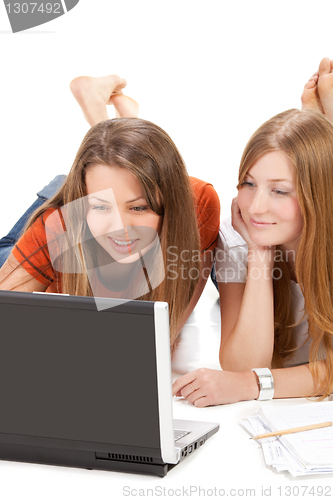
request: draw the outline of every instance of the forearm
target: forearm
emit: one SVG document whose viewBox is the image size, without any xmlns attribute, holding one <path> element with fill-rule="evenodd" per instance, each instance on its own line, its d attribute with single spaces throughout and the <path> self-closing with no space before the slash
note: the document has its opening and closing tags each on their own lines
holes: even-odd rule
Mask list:
<svg viewBox="0 0 333 500">
<path fill-rule="evenodd" d="M 30 292 L 39 291 L 44 292 L 48 287 L 44 285 L 35 278 L 24 269 L 11 253 L 9 257 L 2 267 L 0 271 L 0 290 L 21 291 L 26 292 Z"/>
<path fill-rule="evenodd" d="M 259 389 L 257 376 L 254 372 L 249 370 L 241 372 L 236 372 L 201 368 L 185 375 L 176 380 L 173 385 L 173 395 L 185 397 L 189 402 L 194 404 L 199 407 L 226 404 L 242 401 L 246 401 L 258 399 L 259 395 Z M 286 398 L 320 396 L 324 393 L 320 385 L 313 379 L 308 365 L 302 365 L 302 366 L 272 370 L 275 385 L 274 398 Z M 327 376 L 326 363 L 322 361 L 317 364 L 320 379 L 324 381 Z"/>
<path fill-rule="evenodd" d="M 323 395 L 323 389 L 320 383 L 314 380 L 308 364 L 296 367 L 277 369 L 272 370 L 275 388 L 274 394 L 274 398 L 306 397 Z M 327 376 L 326 364 L 325 361 L 319 361 L 317 365 L 320 380 L 325 380 Z"/>
<path fill-rule="evenodd" d="M 224 335 L 223 311 L 221 311 L 221 336 L 220 359 L 221 367 L 226 370 L 237 371 L 242 371 L 258 367 L 270 367 L 274 348 L 274 314 L 273 285 L 271 273 L 271 267 L 269 261 L 259 259 L 249 262 L 248 273 L 248 277 L 236 323 L 228 335 Z"/>
<path fill-rule="evenodd" d="M 323 394 L 322 386 L 313 378 L 308 364 L 301 366 L 277 369 L 273 369 L 272 372 L 275 387 L 274 392 L 274 398 L 278 399 L 287 398 L 319 396 Z M 252 396 L 255 394 L 255 389 L 259 393 L 257 378 L 252 371 L 243 372 L 244 380 L 248 383 L 242 394 L 242 399 L 255 399 L 257 398 Z M 325 362 L 322 361 L 317 364 L 320 379 L 325 380 L 327 375 Z M 248 396 L 245 395 L 246 391 L 248 391 Z"/>
</svg>

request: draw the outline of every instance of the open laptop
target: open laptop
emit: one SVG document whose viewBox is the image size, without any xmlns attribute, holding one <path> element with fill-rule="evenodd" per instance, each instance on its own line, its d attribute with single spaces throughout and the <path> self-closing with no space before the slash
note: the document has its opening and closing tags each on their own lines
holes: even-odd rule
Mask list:
<svg viewBox="0 0 333 500">
<path fill-rule="evenodd" d="M 0 459 L 107 470 L 150 474 L 165 476 L 170 469 L 204 444 L 209 437 L 218 431 L 219 424 L 173 420 L 172 405 L 168 304 L 159 302 L 130 301 L 116 306 L 117 299 L 106 299 L 113 307 L 98 312 L 94 298 L 87 297 L 0 291 Z M 175 441 L 174 424 L 181 439 Z"/>
</svg>

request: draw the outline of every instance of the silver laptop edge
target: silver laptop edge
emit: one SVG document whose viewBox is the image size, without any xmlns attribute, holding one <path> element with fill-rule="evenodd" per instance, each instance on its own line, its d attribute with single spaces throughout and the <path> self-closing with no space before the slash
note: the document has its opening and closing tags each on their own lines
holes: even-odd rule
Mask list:
<svg viewBox="0 0 333 500">
<path fill-rule="evenodd" d="M 168 304 L 163 302 L 154 302 L 155 324 L 155 334 L 157 377 L 160 433 L 160 442 L 161 456 L 164 462 L 168 464 L 176 464 L 199 447 L 203 445 L 209 437 L 218 431 L 220 425 L 216 423 L 181 420 L 173 420 L 172 394 L 171 363 L 169 332 L 169 319 Z M 174 428 L 189 431 L 188 434 L 180 439 L 175 444 L 174 437 Z"/>
<path fill-rule="evenodd" d="M 174 439 L 174 430 L 172 404 L 171 362 L 169 331 L 169 319 L 168 304 L 164 302 L 155 302 L 154 306 L 155 318 L 155 332 L 156 354 L 157 376 L 159 411 L 160 439 L 161 454 L 162 458 L 165 463 L 174 464 L 178 463 L 180 459 L 180 452 L 178 448 L 176 450 Z"/>
</svg>

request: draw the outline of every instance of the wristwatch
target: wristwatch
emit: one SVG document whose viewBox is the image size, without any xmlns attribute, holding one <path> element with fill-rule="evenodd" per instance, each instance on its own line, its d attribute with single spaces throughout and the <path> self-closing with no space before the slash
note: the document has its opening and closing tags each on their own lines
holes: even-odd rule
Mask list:
<svg viewBox="0 0 333 500">
<path fill-rule="evenodd" d="M 257 400 L 269 400 L 273 398 L 274 394 L 274 381 L 273 376 L 269 368 L 255 368 L 250 371 L 254 371 L 258 377 L 258 383 L 260 391 Z"/>
</svg>

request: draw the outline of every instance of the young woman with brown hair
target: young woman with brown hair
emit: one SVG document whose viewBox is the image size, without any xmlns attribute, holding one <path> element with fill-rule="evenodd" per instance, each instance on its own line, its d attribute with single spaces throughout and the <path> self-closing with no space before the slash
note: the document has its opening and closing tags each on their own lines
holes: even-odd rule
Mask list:
<svg viewBox="0 0 333 500">
<path fill-rule="evenodd" d="M 213 263 L 212 258 L 218 235 L 220 209 L 217 194 L 210 184 L 188 176 L 183 160 L 171 139 L 161 128 L 147 121 L 136 118 L 137 107 L 135 102 L 119 93 L 126 83 L 118 77 L 112 76 L 99 79 L 85 77 L 74 80 L 70 86 L 87 119 L 92 126 L 81 144 L 70 172 L 60 190 L 33 212 L 20 239 L 16 244 L 0 271 L 0 288 L 8 290 L 61 292 L 76 295 L 91 295 L 168 302 L 170 311 L 170 331 L 172 348 L 179 332 L 199 298 Z M 111 100 L 116 107 L 119 118 L 107 121 L 106 104 Z M 143 277 L 145 286 L 140 283 L 140 272 Z M 152 280 L 157 274 L 158 278 L 153 287 Z"/>
<path fill-rule="evenodd" d="M 239 171 L 238 194 L 232 205 L 232 227 L 229 220 L 222 223 L 220 233 L 221 237 L 216 254 L 216 274 L 219 285 L 222 329 L 220 352 L 220 361 L 223 371 L 202 369 L 186 374 L 174 383 L 174 394 L 185 397 L 197 406 L 228 403 L 243 400 L 315 396 L 327 396 L 333 392 L 333 227 L 331 221 L 333 206 L 333 125 L 328 121 L 333 119 L 333 65 L 329 59 L 323 59 L 318 72 L 307 84 L 303 96 L 303 110 L 289 110 L 274 117 L 262 125 L 249 140 L 242 157 Z"/>
</svg>

